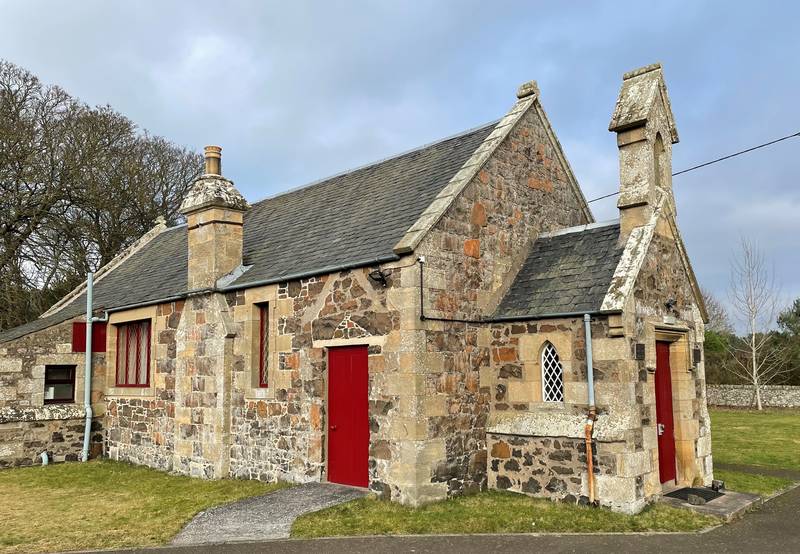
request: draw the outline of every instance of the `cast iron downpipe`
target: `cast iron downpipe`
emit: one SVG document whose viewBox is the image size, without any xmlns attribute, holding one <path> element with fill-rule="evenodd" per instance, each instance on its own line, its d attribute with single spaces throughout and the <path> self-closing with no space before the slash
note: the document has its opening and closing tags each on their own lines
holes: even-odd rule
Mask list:
<svg viewBox="0 0 800 554">
<path fill-rule="evenodd" d="M 596 411 L 594 391 L 593 360 L 591 324 L 591 318 L 588 313 L 584 315 L 584 322 L 586 349 L 587 367 L 588 401 L 589 405 L 585 429 L 586 454 L 587 460 L 589 499 L 590 505 L 594 505 L 595 501 L 594 486 L 593 461 L 592 440 L 593 426 L 596 419 Z"/>
<path fill-rule="evenodd" d="M 84 391 L 85 422 L 83 446 L 81 460 L 85 463 L 88 459 L 92 418 L 91 395 L 92 359 L 92 329 L 93 315 L 92 311 L 93 299 L 93 273 L 89 272 L 87 276 L 86 303 L 86 322 L 85 329 L 86 333 L 85 352 Z"/>
<path fill-rule="evenodd" d="M 108 320 L 108 312 L 102 317 L 93 317 L 93 273 L 89 272 L 87 276 L 86 301 L 86 322 L 84 388 L 85 424 L 83 445 L 81 457 L 81 461 L 86 462 L 89 456 L 89 448 L 91 432 L 91 426 L 93 415 L 91 404 L 92 358 L 93 347 L 92 340 L 92 326 L 93 322 L 103 322 Z"/>
</svg>

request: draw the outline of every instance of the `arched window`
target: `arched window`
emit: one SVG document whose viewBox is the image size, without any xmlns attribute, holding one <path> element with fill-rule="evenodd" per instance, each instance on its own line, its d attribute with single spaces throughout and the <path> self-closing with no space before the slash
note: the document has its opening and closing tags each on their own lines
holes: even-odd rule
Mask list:
<svg viewBox="0 0 800 554">
<path fill-rule="evenodd" d="M 542 376 L 543 398 L 545 402 L 564 402 L 563 368 L 556 349 L 550 342 L 546 342 L 541 355 Z"/>
</svg>

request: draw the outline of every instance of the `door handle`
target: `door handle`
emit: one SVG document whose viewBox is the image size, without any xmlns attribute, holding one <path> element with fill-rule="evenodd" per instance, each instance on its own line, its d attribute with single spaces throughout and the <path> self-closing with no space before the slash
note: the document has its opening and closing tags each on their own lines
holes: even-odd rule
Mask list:
<svg viewBox="0 0 800 554">
<path fill-rule="evenodd" d="M 658 423 L 657 426 L 658 435 L 660 436 L 664 434 L 665 430 L 664 424 L 662 423 Z"/>
<path fill-rule="evenodd" d="M 331 425 L 330 428 L 331 431 L 335 431 L 337 428 L 337 426 L 335 425 Z"/>
</svg>

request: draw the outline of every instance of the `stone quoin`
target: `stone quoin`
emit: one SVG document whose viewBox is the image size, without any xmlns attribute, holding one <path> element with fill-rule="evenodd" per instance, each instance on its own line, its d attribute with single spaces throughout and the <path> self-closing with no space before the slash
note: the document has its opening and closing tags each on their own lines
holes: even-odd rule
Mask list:
<svg viewBox="0 0 800 554">
<path fill-rule="evenodd" d="M 596 223 L 541 103 L 536 82 L 522 84 L 511 110 L 499 121 L 250 205 L 222 173 L 221 147 L 206 148 L 206 168 L 180 207 L 187 223 L 167 228 L 162 222 L 95 275 L 94 309 L 105 332 L 92 346 L 92 454 L 203 478 L 234 478 L 304 482 L 338 479 L 346 484 L 364 484 L 383 498 L 414 506 L 490 487 L 575 503 L 591 497 L 611 509 L 634 514 L 672 485 L 711 484 L 712 460 L 702 352 L 705 310 L 678 228 L 671 179 L 671 152 L 678 136 L 660 64 L 625 73 L 609 129 L 616 134 L 620 169 L 619 220 Z M 77 338 L 86 316 L 84 283 L 36 320 L 0 334 L 0 467 L 36 464 L 42 451 L 57 461 L 78 459 L 82 438 L 84 356 Z M 348 396 L 332 404 L 332 391 Z M 586 366 L 591 348 L 593 381 Z M 330 464 L 351 464 L 352 472 Z"/>
</svg>

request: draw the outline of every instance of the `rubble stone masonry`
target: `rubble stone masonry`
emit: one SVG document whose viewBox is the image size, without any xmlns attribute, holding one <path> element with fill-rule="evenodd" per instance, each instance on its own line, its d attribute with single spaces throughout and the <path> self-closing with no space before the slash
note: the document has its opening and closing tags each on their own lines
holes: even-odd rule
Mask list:
<svg viewBox="0 0 800 554">
<path fill-rule="evenodd" d="M 40 454 L 46 451 L 51 461 L 78 460 L 83 445 L 84 415 L 83 401 L 84 353 L 72 353 L 72 321 L 68 321 L 39 332 L 25 336 L 0 346 L 0 467 L 33 465 L 41 463 Z M 49 364 L 75 365 L 75 396 L 73 402 L 64 404 L 44 404 L 45 366 Z M 93 355 L 93 365 L 101 376 L 93 379 L 92 399 L 95 418 L 93 422 L 90 454 L 95 457 L 102 452 L 102 418 L 104 411 L 102 397 L 105 381 L 103 377 L 106 357 L 103 352 Z"/>
<path fill-rule="evenodd" d="M 430 317 L 459 318 L 479 318 L 491 315 L 539 233 L 589 222 L 583 208 L 582 200 L 573 185 L 571 170 L 564 160 L 537 101 L 524 111 L 500 144 L 419 245 L 418 253 L 426 257 L 424 276 L 425 313 Z M 416 441 L 417 449 L 427 453 L 419 458 L 413 469 L 418 481 L 432 484 L 415 498 L 416 503 L 486 488 L 486 433 L 491 404 L 495 395 L 493 373 L 497 357 L 506 353 L 493 347 L 492 333 L 503 333 L 507 327 L 428 321 L 414 325 L 419 330 L 408 338 L 417 341 L 416 350 L 423 353 L 415 370 L 420 379 L 418 413 L 426 428 Z M 418 267 L 405 270 L 403 284 L 410 287 L 419 282 Z"/>
</svg>

